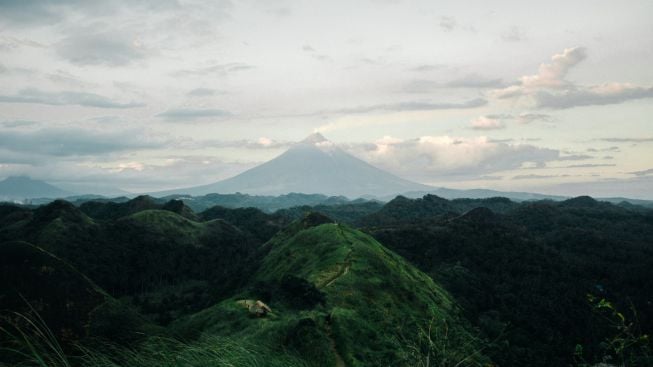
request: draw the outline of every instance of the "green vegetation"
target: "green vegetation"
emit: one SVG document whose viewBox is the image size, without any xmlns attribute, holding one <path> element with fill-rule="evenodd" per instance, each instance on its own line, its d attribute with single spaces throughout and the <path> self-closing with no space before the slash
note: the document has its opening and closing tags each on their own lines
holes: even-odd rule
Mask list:
<svg viewBox="0 0 653 367">
<path fill-rule="evenodd" d="M 643 333 L 637 319 L 637 311 L 631 306 L 631 314 L 629 318 L 621 312 L 617 310 L 615 306 L 604 298 L 599 298 L 590 294 L 588 300 L 595 313 L 603 319 L 613 332 L 600 344 L 601 350 L 599 354 L 593 357 L 597 363 L 608 363 L 615 364 L 619 366 L 650 366 L 653 362 L 653 354 L 651 350 L 650 339 L 649 335 Z M 588 367 L 594 365 L 586 359 L 582 344 L 578 344 L 575 349 L 574 357 L 579 367 Z"/>
<path fill-rule="evenodd" d="M 563 202 L 515 203 L 503 198 L 446 200 L 429 195 L 415 201 L 400 196 L 384 206 L 367 201 L 296 206 L 270 214 L 254 208 L 231 208 L 217 206 L 196 214 L 181 200 L 165 202 L 147 197 L 122 202 L 90 202 L 78 207 L 61 200 L 36 208 L 0 204 L 0 360 L 0 364 L 35 366 L 322 366 L 491 366 L 595 366 L 598 362 L 631 367 L 651 365 L 650 335 L 653 328 L 653 247 L 653 212 L 640 207 L 611 205 L 584 196 Z M 260 312 L 257 300 L 266 304 L 272 311 Z"/>
<path fill-rule="evenodd" d="M 246 341 L 263 341 L 292 348 L 308 355 L 325 354 L 318 360 L 325 361 L 326 366 L 333 365 L 337 356 L 349 366 L 365 366 L 386 364 L 411 366 L 408 341 L 416 342 L 420 328 L 426 327 L 431 318 L 449 322 L 450 332 L 466 342 L 451 346 L 450 357 L 457 356 L 460 362 L 471 356 L 460 365 L 480 365 L 484 359 L 482 355 L 472 356 L 482 343 L 472 337 L 455 304 L 447 293 L 428 277 L 382 246 L 370 237 L 348 227 L 332 223 L 321 223 L 314 226 L 298 223 L 278 235 L 265 245 L 269 250 L 253 280 L 253 285 L 242 294 L 173 324 L 173 330 L 188 337 L 196 330 L 202 330 L 206 333 L 239 336 Z M 267 319 L 252 318 L 242 312 L 235 300 L 246 298 L 263 299 L 275 312 Z M 311 340 L 300 341 L 290 335 L 312 335 Z M 288 280 L 287 274 L 291 274 L 296 278 Z M 299 295 L 292 297 L 292 290 Z"/>
<path fill-rule="evenodd" d="M 630 301 L 639 312 L 638 319 L 642 331 L 649 334 L 653 328 L 652 290 L 653 268 L 653 212 L 632 211 L 585 197 L 559 203 L 549 202 L 523 203 L 500 215 L 486 208 L 477 208 L 463 214 L 442 213 L 441 206 L 451 206 L 441 199 L 417 200 L 400 199 L 401 205 L 386 205 L 383 216 L 375 215 L 363 219 L 371 226 L 366 230 L 382 243 L 412 262 L 451 292 L 465 310 L 465 314 L 487 339 L 497 341 L 486 351 L 498 365 L 561 366 L 573 363 L 574 345 L 581 344 L 588 359 L 600 361 L 604 341 L 612 332 L 612 327 L 587 306 L 586 293 L 597 293 L 615 300 L 620 309 L 629 308 Z M 406 223 L 404 213 L 419 209 L 421 216 Z"/>
</svg>

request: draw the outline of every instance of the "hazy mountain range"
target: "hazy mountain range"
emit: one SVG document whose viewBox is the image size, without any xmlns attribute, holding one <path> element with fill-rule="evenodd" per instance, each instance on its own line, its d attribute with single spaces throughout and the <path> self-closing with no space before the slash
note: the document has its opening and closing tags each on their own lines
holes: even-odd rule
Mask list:
<svg viewBox="0 0 653 367">
<path fill-rule="evenodd" d="M 154 197 L 185 196 L 201 197 L 210 194 L 233 195 L 238 194 L 233 207 L 240 206 L 237 201 L 254 207 L 258 201 L 268 203 L 272 197 L 296 193 L 311 195 L 324 195 L 317 202 L 325 201 L 329 196 L 345 197 L 351 199 L 361 198 L 388 201 L 399 194 L 411 198 L 418 198 L 428 194 L 436 195 L 447 199 L 505 197 L 518 201 L 539 200 L 563 200 L 569 197 L 523 192 L 506 192 L 484 189 L 461 190 L 429 186 L 407 180 L 375 167 L 349 154 L 317 132 L 303 140 L 291 146 L 286 152 L 271 160 L 228 179 L 205 185 L 150 193 Z M 113 188 L 86 186 L 73 186 L 61 188 L 45 182 L 22 176 L 7 178 L 0 182 L 0 201 L 19 201 L 29 199 L 49 199 L 89 195 L 93 194 L 110 197 L 121 196 L 132 197 L 137 195 Z M 651 201 L 618 197 L 616 198 L 601 198 L 601 200 L 617 203 L 624 201 L 634 204 L 648 206 L 653 205 Z M 207 198 L 215 206 L 215 197 Z M 276 209 L 288 206 L 282 205 L 275 205 Z M 311 203 L 315 204 L 315 199 L 311 197 Z M 292 202 L 297 205 L 295 197 Z M 224 198 L 218 203 L 223 204 Z"/>
</svg>

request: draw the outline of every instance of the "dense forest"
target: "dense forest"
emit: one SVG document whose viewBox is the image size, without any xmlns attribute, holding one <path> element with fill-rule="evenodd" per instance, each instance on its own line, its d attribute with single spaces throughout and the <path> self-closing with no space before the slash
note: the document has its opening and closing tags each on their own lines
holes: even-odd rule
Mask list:
<svg viewBox="0 0 653 367">
<path fill-rule="evenodd" d="M 649 336 L 653 328 L 653 210 L 630 204 L 617 205 L 584 197 L 561 201 L 515 202 L 505 198 L 447 200 L 433 195 L 413 200 L 400 196 L 385 204 L 374 201 L 333 199 L 312 196 L 290 195 L 264 201 L 265 208 L 210 206 L 182 197 L 164 200 L 144 196 L 129 200 L 56 201 L 42 206 L 0 205 L 0 344 L 0 364 L 107 366 L 155 366 L 162 358 L 177 361 L 175 365 L 369 366 L 373 365 L 438 366 L 589 366 L 601 363 L 628 366 L 652 366 Z"/>
</svg>

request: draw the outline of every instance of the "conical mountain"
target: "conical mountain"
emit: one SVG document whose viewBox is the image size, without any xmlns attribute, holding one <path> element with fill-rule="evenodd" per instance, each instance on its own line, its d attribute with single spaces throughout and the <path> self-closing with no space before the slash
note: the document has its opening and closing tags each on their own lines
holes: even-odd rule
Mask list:
<svg viewBox="0 0 653 367">
<path fill-rule="evenodd" d="M 238 192 L 257 195 L 280 195 L 292 192 L 310 194 L 341 195 L 352 198 L 368 195 L 378 196 L 391 195 L 412 191 L 434 189 L 429 186 L 416 183 L 403 179 L 373 166 L 351 155 L 338 147 L 319 133 L 314 133 L 291 147 L 280 156 L 231 178 L 212 184 L 157 193 L 157 195 L 179 194 L 202 195 L 212 193 L 221 193 L 225 194 Z"/>
</svg>

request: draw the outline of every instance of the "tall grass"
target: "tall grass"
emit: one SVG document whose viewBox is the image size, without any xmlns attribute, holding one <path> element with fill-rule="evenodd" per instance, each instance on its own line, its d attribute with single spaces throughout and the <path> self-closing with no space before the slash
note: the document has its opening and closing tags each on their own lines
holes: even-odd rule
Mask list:
<svg viewBox="0 0 653 367">
<path fill-rule="evenodd" d="M 27 314 L 13 312 L 0 316 L 0 366 L 7 362 L 5 358 L 9 360 L 15 366 L 60 367 L 71 367 L 69 360 L 54 334 L 36 310 L 25 300 L 31 312 Z"/>
<path fill-rule="evenodd" d="M 72 347 L 72 352 L 66 353 L 55 336 L 38 314 L 11 313 L 2 317 L 7 326 L 0 327 L 2 347 L 0 351 L 0 366 L 35 367 L 215 367 L 235 367 L 239 366 L 266 367 L 304 367 L 308 365 L 298 357 L 282 351 L 271 351 L 263 345 L 256 345 L 222 337 L 205 337 L 200 340 L 187 343 L 173 338 L 152 337 L 137 346 L 127 347 L 104 341 L 96 340 L 87 345 L 78 344 Z"/>
<path fill-rule="evenodd" d="M 484 342 L 468 334 L 463 335 L 450 328 L 446 320 L 433 317 L 425 328 L 418 328 L 417 334 L 417 338 L 404 340 L 404 344 L 407 348 L 407 361 L 408 365 L 416 367 L 482 367 L 492 365 L 487 358 L 482 355 L 482 351 L 487 347 L 487 342 Z"/>
<path fill-rule="evenodd" d="M 180 367 L 184 366 L 203 367 L 267 366 L 274 367 L 305 367 L 305 363 L 298 358 L 278 351 L 273 353 L 257 346 L 246 344 L 223 337 L 209 337 L 193 343 L 185 343 L 178 340 L 165 338 L 152 338 L 142 345 L 135 349 L 129 349 L 122 347 L 113 347 L 105 345 L 102 351 L 86 349 L 82 349 L 83 353 L 79 360 L 81 366 L 98 367 L 120 367 L 124 366 L 135 367 Z"/>
</svg>

